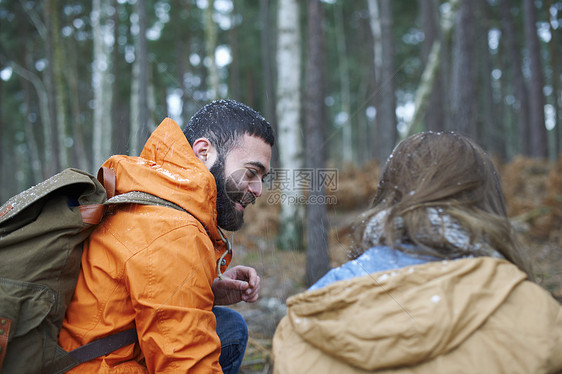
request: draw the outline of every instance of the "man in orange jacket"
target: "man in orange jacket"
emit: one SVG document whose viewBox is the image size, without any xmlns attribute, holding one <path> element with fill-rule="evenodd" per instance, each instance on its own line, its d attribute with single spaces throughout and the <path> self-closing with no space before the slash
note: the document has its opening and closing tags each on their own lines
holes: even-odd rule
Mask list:
<svg viewBox="0 0 562 374">
<path fill-rule="evenodd" d="M 231 100 L 221 100 L 206 105 L 191 118 L 183 133 L 174 121 L 166 118 L 152 134 L 139 157 L 113 156 L 102 165 L 116 171 L 116 195 L 136 190 L 152 194 L 178 205 L 189 213 L 156 205 L 127 205 L 114 210 L 96 229 L 85 243 L 81 271 L 74 296 L 68 308 L 58 343 L 68 351 L 117 332 L 136 328 L 138 341 L 74 368 L 76 373 L 222 373 L 236 373 L 242 361 L 248 336 L 246 323 L 238 313 L 230 309 L 218 307 L 243 301 L 256 302 L 261 280 L 253 268 L 240 265 L 226 271 L 232 255 L 222 229 L 233 231 L 241 228 L 245 207 L 261 195 L 263 179 L 269 171 L 274 135 L 270 124 L 253 109 Z"/>
</svg>

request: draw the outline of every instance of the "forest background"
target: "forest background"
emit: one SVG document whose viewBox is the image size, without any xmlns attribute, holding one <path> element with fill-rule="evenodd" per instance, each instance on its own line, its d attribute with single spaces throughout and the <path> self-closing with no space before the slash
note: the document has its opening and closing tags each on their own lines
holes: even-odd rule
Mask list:
<svg viewBox="0 0 562 374">
<path fill-rule="evenodd" d="M 560 299 L 562 287 L 562 176 L 561 139 L 562 88 L 560 64 L 562 0 L 355 0 L 94 0 L 90 1 L 30 0 L 0 0 L 0 202 L 65 168 L 74 167 L 93 172 L 112 154 L 138 155 L 150 132 L 168 115 L 182 126 L 198 108 L 217 98 L 237 99 L 260 111 L 275 127 L 277 136 L 272 173 L 264 185 L 264 196 L 248 211 L 246 228 L 231 235 L 239 261 L 256 266 L 264 276 L 263 298 L 255 307 L 239 307 L 250 322 L 252 338 L 244 371 L 269 371 L 269 340 L 288 296 L 312 283 L 330 267 L 344 262 L 356 215 L 367 206 L 375 190 L 379 169 L 397 142 L 414 132 L 454 130 L 472 137 L 493 156 L 502 177 L 510 217 L 526 245 L 544 286 Z"/>
</svg>

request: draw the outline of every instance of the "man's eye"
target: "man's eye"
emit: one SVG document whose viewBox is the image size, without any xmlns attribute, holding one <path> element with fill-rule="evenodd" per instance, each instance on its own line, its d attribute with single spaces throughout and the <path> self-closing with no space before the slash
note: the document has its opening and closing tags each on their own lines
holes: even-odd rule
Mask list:
<svg viewBox="0 0 562 374">
<path fill-rule="evenodd" d="M 256 170 L 252 169 L 247 169 L 247 176 L 250 178 L 256 177 L 258 174 Z"/>
</svg>

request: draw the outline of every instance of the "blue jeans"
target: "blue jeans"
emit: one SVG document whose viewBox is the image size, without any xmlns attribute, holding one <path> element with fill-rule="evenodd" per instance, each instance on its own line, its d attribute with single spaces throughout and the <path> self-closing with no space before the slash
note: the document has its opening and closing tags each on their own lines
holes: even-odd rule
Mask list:
<svg viewBox="0 0 562 374">
<path fill-rule="evenodd" d="M 215 315 L 217 323 L 216 330 L 221 342 L 221 352 L 219 362 L 225 374 L 236 374 L 241 366 L 245 351 L 248 339 L 248 330 L 247 325 L 243 317 L 237 311 L 223 307 L 213 307 L 212 311 Z"/>
</svg>

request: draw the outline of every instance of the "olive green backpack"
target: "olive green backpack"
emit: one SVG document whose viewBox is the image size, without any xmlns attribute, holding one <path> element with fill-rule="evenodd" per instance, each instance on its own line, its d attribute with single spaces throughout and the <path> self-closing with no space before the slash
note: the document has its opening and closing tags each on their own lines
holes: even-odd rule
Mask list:
<svg viewBox="0 0 562 374">
<path fill-rule="evenodd" d="M 109 207 L 116 204 L 141 204 L 160 205 L 182 210 L 179 206 L 150 194 L 134 192 L 113 197 L 115 189 L 115 174 L 112 169 L 102 168 L 97 178 L 80 170 L 68 169 L 13 197 L 0 207 L 0 369 L 1 373 L 63 373 L 82 363 L 138 341 L 135 329 L 124 331 L 93 342 L 69 353 L 56 344 L 67 306 L 72 298 L 80 268 L 82 244 L 101 220 Z"/>
</svg>

